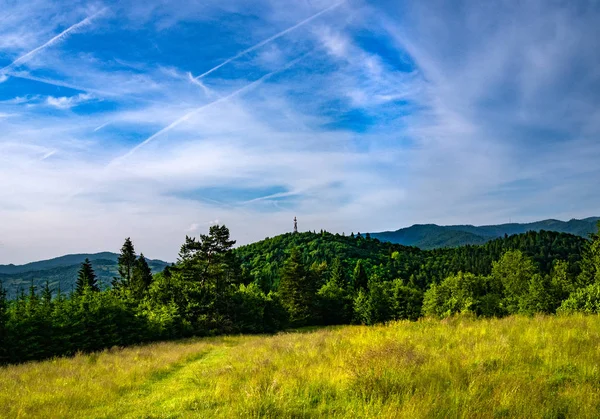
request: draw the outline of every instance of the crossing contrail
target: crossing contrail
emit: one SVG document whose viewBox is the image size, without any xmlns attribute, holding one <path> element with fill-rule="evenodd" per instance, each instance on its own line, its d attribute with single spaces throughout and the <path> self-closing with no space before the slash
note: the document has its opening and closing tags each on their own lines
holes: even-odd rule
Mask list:
<svg viewBox="0 0 600 419">
<path fill-rule="evenodd" d="M 272 76 L 288 69 L 307 56 L 310 52 L 291 61 L 283 67 L 266 74 L 256 80 L 229 94 L 221 97 L 194 109 L 188 112 L 168 125 L 146 139 L 134 147 L 126 153 L 116 158 L 109 162 L 106 168 L 110 167 L 134 154 L 138 150 L 158 137 L 170 131 L 182 123 L 204 110 L 222 102 L 226 101 L 247 91 L 259 85 Z"/>
<path fill-rule="evenodd" d="M 205 72 L 196 77 L 195 80 L 198 80 L 210 74 L 220 68 L 242 56 L 247 54 L 265 45 L 270 42 L 279 38 L 310 22 L 320 16 L 336 8 L 345 3 L 348 0 L 344 0 L 328 7 L 296 24 L 264 40 L 253 46 L 248 48 L 229 58 L 220 64 Z"/>
<path fill-rule="evenodd" d="M 64 39 L 72 32 L 76 30 L 89 24 L 94 18 L 103 13 L 108 9 L 106 7 L 98 12 L 69 27 L 42 45 L 34 49 L 19 57 L 9 64 L 0 70 L 0 74 L 4 73 L 15 66 L 23 63 L 27 61 L 36 54 L 41 51 L 57 43 Z"/>
</svg>

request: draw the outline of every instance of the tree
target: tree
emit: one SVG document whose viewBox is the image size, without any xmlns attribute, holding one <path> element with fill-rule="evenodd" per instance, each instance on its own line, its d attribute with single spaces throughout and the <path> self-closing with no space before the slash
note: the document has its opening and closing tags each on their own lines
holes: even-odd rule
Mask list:
<svg viewBox="0 0 600 419">
<path fill-rule="evenodd" d="M 368 286 L 369 279 L 363 265 L 362 260 L 359 259 L 356 264 L 353 273 L 353 284 L 355 290 L 366 290 Z"/>
<path fill-rule="evenodd" d="M 319 316 L 323 324 L 343 324 L 352 321 L 352 301 L 342 265 L 340 259 L 336 257 L 331 266 L 329 280 L 320 288 L 317 294 L 319 307 Z"/>
<path fill-rule="evenodd" d="M 581 264 L 581 273 L 579 276 L 578 280 L 581 285 L 586 286 L 595 283 L 600 283 L 600 220 L 598 223 L 598 233 L 590 235 L 591 242 L 589 242 L 583 252 Z"/>
<path fill-rule="evenodd" d="M 529 290 L 530 281 L 537 270 L 531 259 L 527 257 L 519 250 L 512 250 L 505 253 L 497 262 L 493 262 L 492 267 L 492 276 L 503 285 L 505 294 L 505 307 L 510 314 L 519 312 L 519 301 Z"/>
<path fill-rule="evenodd" d="M 310 322 L 313 318 L 315 297 L 317 290 L 317 284 L 315 278 L 305 269 L 300 252 L 297 248 L 293 248 L 281 271 L 281 278 L 278 291 L 282 303 L 289 313 L 291 323 L 296 326 L 304 325 Z"/>
<path fill-rule="evenodd" d="M 417 320 L 421 314 L 423 298 L 423 293 L 416 288 L 404 285 L 403 280 L 397 279 L 392 282 L 391 297 L 390 295 L 391 301 L 392 317 L 397 320 L 405 319 L 412 320 Z"/>
<path fill-rule="evenodd" d="M 214 225 L 209 228 L 209 234 L 205 235 L 201 234 L 199 240 L 195 238 L 186 236 L 185 242 L 181 247 L 179 255 L 179 263 L 182 270 L 188 278 L 198 282 L 204 283 L 212 278 L 219 282 L 220 276 L 226 276 L 230 283 L 235 281 L 232 275 L 237 267 L 233 266 L 233 257 L 231 250 L 236 241 L 230 239 L 229 229 L 225 226 Z"/>
<path fill-rule="evenodd" d="M 570 294 L 580 287 L 578 285 L 569 274 L 570 267 L 568 262 L 560 260 L 555 262 L 551 275 L 551 285 L 555 309 L 560 305 L 562 301 L 568 298 Z"/>
<path fill-rule="evenodd" d="M 136 261 L 133 271 L 130 286 L 130 288 L 133 294 L 137 299 L 141 299 L 150 286 L 153 277 L 152 272 L 143 254 L 140 254 L 139 258 Z"/>
<path fill-rule="evenodd" d="M 8 322 L 8 302 L 6 296 L 6 291 L 3 286 L 2 282 L 0 280 L 0 365 L 7 361 L 9 344 L 8 339 L 8 330 L 7 326 Z"/>
<path fill-rule="evenodd" d="M 76 283 L 76 287 L 75 294 L 81 295 L 86 288 L 88 288 L 92 291 L 100 291 L 97 282 L 97 278 L 91 263 L 87 257 L 81 265 L 78 275 Z"/>
<path fill-rule="evenodd" d="M 357 321 L 364 324 L 370 325 L 387 321 L 392 318 L 391 289 L 390 282 L 384 282 L 374 274 L 369 280 L 368 290 L 360 288 L 358 294 L 354 301 L 354 316 Z"/>
<path fill-rule="evenodd" d="M 549 276 L 537 273 L 532 276 L 529 286 L 529 292 L 521 297 L 520 307 L 520 311 L 526 314 L 545 313 L 552 313 L 555 309 L 555 303 Z"/>
<path fill-rule="evenodd" d="M 329 281 L 336 284 L 342 288 L 346 288 L 348 284 L 347 283 L 346 277 L 341 260 L 339 258 L 335 258 L 331 264 L 330 273 L 330 277 Z"/>
<path fill-rule="evenodd" d="M 137 259 L 132 241 L 128 236 L 125 240 L 118 258 L 118 267 L 119 277 L 115 277 L 112 282 L 113 288 L 127 287 L 131 280 Z"/>
<path fill-rule="evenodd" d="M 499 302 L 499 297 L 495 292 L 495 287 L 493 285 L 493 278 L 488 278 L 477 276 L 471 273 L 467 273 L 459 272 L 458 274 L 450 276 L 445 279 L 439 284 L 433 284 L 427 291 L 424 296 L 423 305 L 423 315 L 441 318 L 464 312 L 471 312 L 478 315 L 489 316 L 495 315 L 499 313 L 499 309 L 497 306 Z"/>
</svg>

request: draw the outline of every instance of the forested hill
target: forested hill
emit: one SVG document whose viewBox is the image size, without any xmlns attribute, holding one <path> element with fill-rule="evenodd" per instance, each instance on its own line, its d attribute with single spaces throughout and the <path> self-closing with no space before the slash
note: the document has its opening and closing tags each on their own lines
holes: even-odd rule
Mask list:
<svg viewBox="0 0 600 419">
<path fill-rule="evenodd" d="M 520 234 L 530 231 L 551 231 L 567 233 L 587 238 L 592 233 L 596 232 L 596 224 L 600 217 L 590 217 L 582 220 L 573 219 L 569 221 L 561 221 L 552 219 L 523 224 L 515 223 L 483 226 L 463 225 L 441 226 L 434 224 L 415 225 L 394 231 L 370 233 L 371 237 L 384 241 L 427 249 L 447 247 L 455 247 L 470 244 L 482 244 L 499 237 L 507 235 Z"/>
<path fill-rule="evenodd" d="M 491 272 L 492 262 L 498 260 L 507 250 L 520 250 L 537 264 L 541 272 L 549 273 L 555 260 L 568 261 L 571 272 L 577 275 L 583 247 L 587 244 L 587 240 L 579 236 L 542 230 L 538 232 L 531 232 L 494 239 L 482 245 L 467 245 L 462 247 L 427 250 L 381 241 L 368 236 L 347 236 L 325 232 L 317 233 L 289 233 L 237 248 L 235 252 L 241 260 L 245 274 L 260 285 L 265 291 L 276 288 L 279 280 L 280 271 L 292 248 L 297 248 L 301 253 L 305 265 L 312 266 L 313 270 L 327 269 L 335 259 L 339 259 L 348 277 L 353 275 L 358 261 L 369 275 L 375 275 L 384 280 L 400 278 L 424 289 L 432 282 L 439 282 L 448 276 L 460 271 L 473 273 L 479 275 L 487 275 Z"/>
<path fill-rule="evenodd" d="M 102 287 L 108 287 L 113 277 L 117 275 L 117 262 L 119 255 L 111 252 L 103 252 L 92 254 L 71 254 L 47 260 L 39 261 L 21 265 L 0 265 L 0 281 L 10 297 L 14 297 L 19 291 L 28 289 L 33 284 L 39 290 L 48 282 L 53 289 L 61 288 L 65 292 L 72 291 L 81 264 L 86 258 L 90 260 L 98 277 L 99 282 Z M 147 259 L 148 263 L 153 272 L 161 272 L 168 263 L 160 260 L 153 260 Z"/>
</svg>

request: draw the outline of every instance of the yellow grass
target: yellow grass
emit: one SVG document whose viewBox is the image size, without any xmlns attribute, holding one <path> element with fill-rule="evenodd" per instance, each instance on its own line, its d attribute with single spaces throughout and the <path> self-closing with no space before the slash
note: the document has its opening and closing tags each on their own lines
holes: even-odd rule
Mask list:
<svg viewBox="0 0 600 419">
<path fill-rule="evenodd" d="M 469 417 L 510 417 L 547 418 L 600 416 L 600 317 L 571 316 L 567 317 L 513 317 L 497 320 L 458 318 L 442 321 L 399 322 L 384 326 L 366 327 L 352 326 L 270 336 L 223 337 L 157 344 L 0 368 L 0 417 L 97 417 L 101 418 L 254 417 Z"/>
</svg>

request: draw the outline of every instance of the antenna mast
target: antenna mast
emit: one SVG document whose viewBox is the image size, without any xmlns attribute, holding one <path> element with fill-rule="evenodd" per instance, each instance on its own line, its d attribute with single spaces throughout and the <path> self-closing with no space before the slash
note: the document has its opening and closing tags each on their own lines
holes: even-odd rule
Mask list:
<svg viewBox="0 0 600 419">
<path fill-rule="evenodd" d="M 297 219 L 298 218 L 294 217 L 294 228 L 293 232 L 294 234 L 298 233 L 297 223 Z"/>
</svg>

